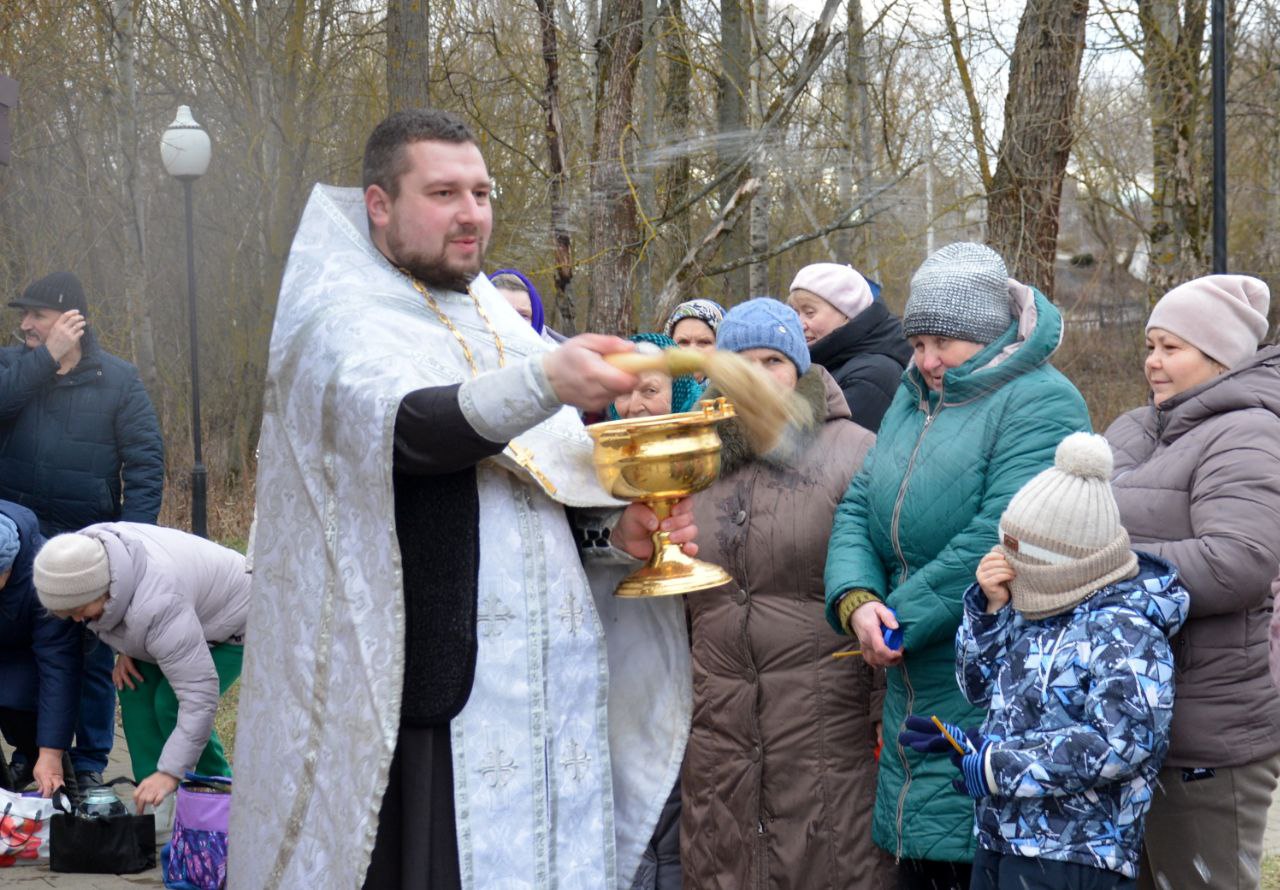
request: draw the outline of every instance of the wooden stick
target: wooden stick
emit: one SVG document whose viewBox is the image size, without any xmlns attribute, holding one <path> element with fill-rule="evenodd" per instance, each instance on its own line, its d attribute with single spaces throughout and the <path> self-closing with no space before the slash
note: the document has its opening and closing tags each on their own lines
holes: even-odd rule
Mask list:
<svg viewBox="0 0 1280 890">
<path fill-rule="evenodd" d="M 950 744 L 954 747 L 956 751 L 962 755 L 966 755 L 972 753 L 971 746 L 965 747 L 960 744 L 946 728 L 942 721 L 935 715 L 930 719 Z"/>
</svg>

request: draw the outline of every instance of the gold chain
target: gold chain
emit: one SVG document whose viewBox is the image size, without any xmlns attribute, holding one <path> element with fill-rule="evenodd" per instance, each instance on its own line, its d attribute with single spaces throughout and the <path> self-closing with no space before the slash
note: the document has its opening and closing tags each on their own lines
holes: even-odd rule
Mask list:
<svg viewBox="0 0 1280 890">
<path fill-rule="evenodd" d="M 479 376 L 479 370 L 469 345 L 464 337 L 451 320 L 441 309 L 427 287 L 404 269 L 399 270 L 409 278 L 413 286 L 421 295 L 428 306 L 459 343 L 473 376 Z M 471 298 L 479 316 L 495 340 L 499 368 L 505 366 L 505 352 L 502 340 L 477 297 L 468 285 L 467 293 Z"/>
</svg>

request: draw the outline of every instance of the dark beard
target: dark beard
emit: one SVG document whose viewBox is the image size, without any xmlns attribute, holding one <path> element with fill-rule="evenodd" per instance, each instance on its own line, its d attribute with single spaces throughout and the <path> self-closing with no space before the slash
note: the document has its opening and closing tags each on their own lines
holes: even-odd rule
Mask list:
<svg viewBox="0 0 1280 890">
<path fill-rule="evenodd" d="M 406 271 L 417 280 L 429 287 L 462 293 L 466 293 L 470 283 L 479 273 L 483 266 L 486 245 L 482 244 L 478 253 L 474 269 L 460 268 L 449 264 L 442 256 L 430 257 L 415 255 L 406 250 L 393 231 L 387 231 L 387 245 L 391 262 Z"/>
<path fill-rule="evenodd" d="M 479 272 L 478 268 L 474 271 L 464 271 L 449 265 L 441 260 L 433 260 L 413 257 L 401 259 L 398 264 L 417 280 L 431 288 L 466 293 L 469 285 Z"/>
</svg>

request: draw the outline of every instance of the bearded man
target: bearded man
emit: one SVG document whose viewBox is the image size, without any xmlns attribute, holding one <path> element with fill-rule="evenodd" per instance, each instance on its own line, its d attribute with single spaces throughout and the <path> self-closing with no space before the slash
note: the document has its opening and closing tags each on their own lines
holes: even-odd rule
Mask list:
<svg viewBox="0 0 1280 890">
<path fill-rule="evenodd" d="M 646 558 L 656 517 L 642 505 L 629 506 L 610 531 L 599 517 L 619 514 L 594 478 L 590 443 L 572 406 L 597 411 L 636 383 L 601 357 L 634 347 L 619 338 L 583 334 L 552 350 L 479 274 L 492 227 L 490 176 L 473 136 L 460 118 L 433 110 L 394 113 L 375 128 L 365 150 L 363 191 L 317 186 L 304 212 L 286 267 L 272 339 L 260 452 L 253 592 L 239 716 L 229 886 L 263 888 L 627 887 L 679 767 L 688 730 L 690 699 L 687 641 L 679 602 L 616 601 L 609 595 L 628 558 Z M 684 508 L 663 524 L 692 554 L 694 529 Z M 579 552 L 578 539 L 604 545 Z"/>
</svg>

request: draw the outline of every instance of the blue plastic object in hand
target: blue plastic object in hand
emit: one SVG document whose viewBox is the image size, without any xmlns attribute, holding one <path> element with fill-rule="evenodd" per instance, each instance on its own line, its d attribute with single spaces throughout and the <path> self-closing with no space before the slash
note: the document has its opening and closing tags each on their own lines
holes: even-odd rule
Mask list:
<svg viewBox="0 0 1280 890">
<path fill-rule="evenodd" d="M 885 645 L 892 650 L 901 650 L 903 642 L 903 633 L 901 627 L 894 628 L 890 628 L 882 624 L 882 634 Z M 896 619 L 896 611 L 886 606 Z"/>
</svg>

